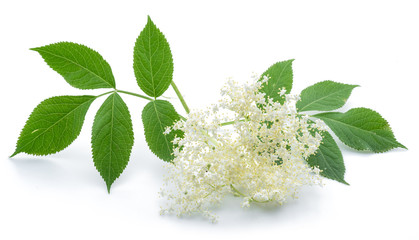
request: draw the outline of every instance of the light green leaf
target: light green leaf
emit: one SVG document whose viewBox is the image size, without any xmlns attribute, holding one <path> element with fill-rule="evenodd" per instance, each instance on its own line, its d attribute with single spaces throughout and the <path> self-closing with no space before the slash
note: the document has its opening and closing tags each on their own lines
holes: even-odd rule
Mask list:
<svg viewBox="0 0 419 240">
<path fill-rule="evenodd" d="M 339 83 L 331 81 L 323 81 L 308 87 L 302 91 L 300 95 L 301 99 L 297 103 L 296 105 L 299 112 L 316 110 L 319 111 L 328 111 L 337 109 L 341 107 L 345 104 L 351 93 L 354 88 L 359 85 L 351 85 Z"/>
<path fill-rule="evenodd" d="M 407 148 L 396 140 L 392 131 L 387 121 L 378 113 L 370 109 L 364 108 L 355 108 L 345 112 L 347 113 L 332 112 L 317 114 L 313 116 L 322 120 L 329 126 L 340 140 L 347 145 L 357 150 L 369 150 L 375 152 L 384 152 L 397 147 Z"/>
<path fill-rule="evenodd" d="M 321 134 L 323 137 L 322 142 L 318 149 L 316 153 L 310 156 L 307 160 L 308 164 L 313 167 L 317 167 L 322 170 L 321 175 L 327 178 L 346 184 L 348 184 L 344 179 L 345 168 L 341 151 L 331 135 L 327 132 L 322 132 Z"/>
<path fill-rule="evenodd" d="M 293 59 L 285 61 L 279 62 L 274 64 L 267 70 L 262 74 L 262 78 L 264 76 L 269 76 L 269 81 L 262 85 L 261 92 L 266 93 L 266 97 L 270 97 L 277 102 L 283 102 L 284 98 L 277 93 L 281 90 L 279 89 L 286 88 L 286 93 L 290 93 L 292 87 L 293 79 L 292 62 L 295 60 Z"/>
<path fill-rule="evenodd" d="M 127 165 L 130 157 L 131 151 L 134 141 L 131 117 L 128 108 L 120 96 L 115 92 L 107 98 L 98 111 L 95 117 L 92 130 L 92 148 L 93 158 L 95 166 L 106 183 L 108 191 L 109 192 L 112 184 L 120 175 Z"/>
<path fill-rule="evenodd" d="M 155 98 L 161 96 L 168 88 L 172 80 L 173 70 L 173 59 L 169 45 L 165 37 L 151 20 L 148 16 L 148 21 L 145 27 L 140 34 L 136 41 L 134 49 L 134 70 L 137 82 L 142 91 L 148 95 Z"/>
<path fill-rule="evenodd" d="M 80 133 L 87 111 L 95 98 L 95 96 L 58 96 L 47 99 L 42 102 L 34 109 L 21 132 L 20 136 L 17 142 L 16 150 L 11 157 L 12 157 L 19 153 L 23 152 L 34 155 L 46 155 L 55 153 L 64 149 L 74 141 Z"/>
<path fill-rule="evenodd" d="M 165 161 L 171 162 L 174 158 L 173 153 L 173 145 L 172 141 L 176 137 L 174 136 L 183 137 L 183 132 L 179 131 L 173 131 L 167 135 L 163 134 L 167 127 L 172 126 L 176 121 L 180 119 L 179 115 L 175 110 L 173 106 L 167 101 L 163 100 L 156 100 L 148 103 L 144 108 L 142 113 L 142 117 L 144 128 L 146 140 L 150 149 L 156 156 Z"/>
<path fill-rule="evenodd" d="M 115 80 L 109 65 L 99 53 L 83 45 L 69 42 L 60 42 L 58 43 L 31 49 L 39 53 L 50 67 L 64 77 L 65 80 L 72 86 L 76 88 L 83 89 L 115 88 Z"/>
</svg>

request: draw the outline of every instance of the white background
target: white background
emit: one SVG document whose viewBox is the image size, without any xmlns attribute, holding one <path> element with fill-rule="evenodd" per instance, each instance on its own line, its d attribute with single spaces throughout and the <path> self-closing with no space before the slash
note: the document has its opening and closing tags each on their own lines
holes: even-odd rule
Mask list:
<svg viewBox="0 0 419 240">
<path fill-rule="evenodd" d="M 418 120 L 417 116 L 419 68 L 419 8 L 414 1 L 251 1 L 171 1 L 167 2 L 73 1 L 1 1 L 0 6 L 0 74 L 1 78 L 0 171 L 0 239 L 157 239 L 161 238 L 204 239 L 355 239 L 419 239 L 419 208 L 418 185 L 419 181 Z M 237 202 L 231 200 L 217 211 L 221 221 L 214 225 L 199 217 L 183 219 L 159 215 L 160 200 L 158 194 L 164 172 L 163 163 L 149 151 L 144 139 L 140 113 L 146 101 L 130 96 L 124 96 L 132 115 L 135 134 L 135 143 L 130 162 L 120 178 L 113 184 L 110 195 L 92 162 L 90 150 L 90 135 L 92 119 L 104 98 L 92 104 L 80 136 L 70 147 L 55 155 L 40 157 L 20 154 L 12 159 L 7 158 L 13 151 L 20 131 L 33 108 L 44 99 L 52 96 L 68 94 L 99 94 L 106 90 L 85 91 L 74 89 L 44 63 L 39 54 L 28 49 L 60 41 L 70 41 L 84 44 L 100 52 L 111 65 L 119 89 L 139 92 L 132 69 L 133 48 L 136 38 L 146 23 L 148 14 L 168 38 L 174 57 L 174 79 L 191 108 L 205 106 L 217 100 L 220 88 L 228 76 L 240 81 L 248 80 L 252 72 L 261 73 L 274 62 L 294 58 L 294 93 L 299 93 L 303 88 L 322 80 L 332 80 L 362 86 L 355 89 L 347 104 L 341 111 L 362 106 L 375 109 L 389 121 L 397 137 L 409 150 L 398 149 L 382 154 L 359 153 L 341 145 L 347 170 L 346 179 L 351 185 L 347 186 L 328 180 L 323 188 L 315 187 L 302 189 L 298 200 L 292 200 L 282 207 L 271 209 L 256 206 L 243 211 Z M 173 99 L 179 112 L 184 112 L 177 100 Z M 171 89 L 166 95 L 175 96 Z"/>
</svg>

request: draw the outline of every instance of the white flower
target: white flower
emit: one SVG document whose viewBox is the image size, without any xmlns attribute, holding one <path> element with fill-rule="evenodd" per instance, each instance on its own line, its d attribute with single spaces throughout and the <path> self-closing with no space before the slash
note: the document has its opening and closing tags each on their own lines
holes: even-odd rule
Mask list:
<svg viewBox="0 0 419 240">
<path fill-rule="evenodd" d="M 312 129 L 317 127 L 320 123 L 311 124 L 308 117 L 297 113 L 295 104 L 299 97 L 281 92 L 285 97 L 285 102 L 281 104 L 273 101 L 259 92 L 262 83 L 268 81 L 268 76 L 259 81 L 260 76 L 254 76 L 253 82 L 242 85 L 230 79 L 221 91 L 222 98 L 218 104 L 207 109 L 191 111 L 186 121 L 177 121 L 171 129 L 176 130 L 182 130 L 184 134 L 183 138 L 174 140 L 178 145 L 174 150 L 175 158 L 173 164 L 168 164 L 168 173 L 163 191 L 168 203 L 163 213 L 171 213 L 181 216 L 199 213 L 212 219 L 216 219 L 210 210 L 219 205 L 224 197 L 229 194 L 243 198 L 242 207 L 249 207 L 251 203 L 274 202 L 281 205 L 290 197 L 295 196 L 301 186 L 306 185 L 321 184 L 320 171 L 316 168 L 311 168 L 305 160 L 318 149 L 322 139 L 319 133 L 313 133 Z M 229 126 L 222 125 L 221 122 L 232 122 Z"/>
<path fill-rule="evenodd" d="M 314 127 L 322 131 L 326 131 L 327 129 L 327 127 L 325 123 L 323 123 L 325 122 L 319 119 L 317 119 L 316 118 Z"/>
<path fill-rule="evenodd" d="M 287 89 L 284 88 L 280 89 L 279 95 L 281 96 L 285 95 L 286 91 L 286 90 Z"/>
<path fill-rule="evenodd" d="M 171 131 L 171 127 L 166 127 L 164 132 L 162 133 L 165 135 L 169 134 Z"/>
<path fill-rule="evenodd" d="M 242 208 L 246 208 L 250 207 L 250 198 L 246 197 L 242 200 L 244 200 L 242 203 Z"/>
</svg>

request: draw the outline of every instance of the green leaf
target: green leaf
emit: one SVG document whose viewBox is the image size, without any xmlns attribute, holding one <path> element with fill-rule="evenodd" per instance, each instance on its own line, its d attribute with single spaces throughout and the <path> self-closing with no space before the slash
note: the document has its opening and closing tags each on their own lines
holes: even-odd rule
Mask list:
<svg viewBox="0 0 419 240">
<path fill-rule="evenodd" d="M 322 142 L 318 149 L 316 153 L 310 156 L 307 160 L 308 164 L 313 167 L 317 167 L 322 170 L 321 175 L 327 178 L 346 184 L 348 184 L 344 179 L 345 168 L 341 151 L 331 135 L 327 132 L 322 132 L 321 134 L 323 137 Z"/>
<path fill-rule="evenodd" d="M 293 59 L 285 61 L 279 62 L 274 64 L 265 71 L 262 75 L 261 80 L 264 76 L 268 76 L 269 78 L 268 82 L 262 85 L 262 87 L 260 91 L 266 94 L 266 97 L 271 97 L 274 101 L 283 103 L 284 98 L 277 93 L 281 90 L 279 89 L 285 88 L 287 94 L 291 92 L 293 80 L 292 62 L 295 60 Z"/>
<path fill-rule="evenodd" d="M 139 87 L 148 95 L 155 98 L 161 96 L 168 88 L 172 80 L 173 70 L 173 61 L 171 51 L 168 43 L 165 37 L 151 20 L 148 16 L 148 21 L 145 27 L 140 34 L 136 41 L 134 49 L 134 71 Z"/>
<path fill-rule="evenodd" d="M 173 106 L 167 101 L 163 100 L 156 100 L 148 103 L 144 108 L 142 113 L 142 117 L 144 128 L 146 140 L 150 149 L 156 156 L 165 161 L 171 162 L 174 158 L 173 153 L 173 147 L 174 147 L 172 142 L 176 135 L 178 137 L 183 137 L 183 132 L 178 130 L 177 131 L 173 131 L 167 135 L 163 134 L 166 128 L 172 126 L 176 121 L 180 119 L 179 114 L 175 110 Z"/>
<path fill-rule="evenodd" d="M 134 141 L 131 117 L 128 108 L 120 96 L 115 92 L 107 98 L 98 111 L 95 117 L 92 130 L 92 148 L 93 158 L 95 166 L 106 183 L 108 191 L 109 192 L 112 184 L 120 175 L 123 171 L 128 163 Z"/>
<path fill-rule="evenodd" d="M 55 153 L 64 149 L 74 141 L 80 133 L 87 111 L 89 107 L 96 97 L 94 96 L 58 96 L 47 99 L 42 102 L 34 109 L 21 132 L 17 144 L 15 152 L 10 156 L 12 157 L 19 153 L 23 152 L 34 155 L 46 155 Z"/>
<path fill-rule="evenodd" d="M 359 85 L 351 85 L 339 83 L 331 81 L 323 81 L 308 87 L 302 91 L 300 95 L 301 99 L 297 103 L 296 105 L 299 112 L 316 110 L 319 111 L 328 111 L 337 109 L 341 107 L 345 104 L 351 93 L 354 88 Z"/>
<path fill-rule="evenodd" d="M 387 121 L 378 113 L 370 109 L 364 108 L 355 108 L 345 112 L 347 113 L 332 112 L 317 114 L 313 116 L 322 120 L 329 126 L 340 140 L 347 145 L 357 150 L 369 150 L 375 152 L 384 152 L 397 147 L 407 148 L 396 140 L 392 131 Z"/>
<path fill-rule="evenodd" d="M 39 53 L 50 67 L 64 77 L 65 80 L 72 86 L 76 88 L 83 89 L 115 88 L 115 80 L 109 65 L 99 53 L 83 45 L 69 42 L 60 42 L 58 43 L 31 49 Z"/>
</svg>

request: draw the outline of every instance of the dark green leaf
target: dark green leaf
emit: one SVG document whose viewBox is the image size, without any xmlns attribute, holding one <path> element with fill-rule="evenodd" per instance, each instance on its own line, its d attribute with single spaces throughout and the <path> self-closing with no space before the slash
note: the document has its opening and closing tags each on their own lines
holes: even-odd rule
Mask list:
<svg viewBox="0 0 419 240">
<path fill-rule="evenodd" d="M 115 88 L 115 80 L 109 65 L 99 53 L 83 45 L 69 42 L 61 42 L 41 47 L 30 49 L 38 52 L 50 67 L 64 77 L 65 80 L 72 86 L 76 88 L 83 89 Z"/>
<path fill-rule="evenodd" d="M 146 94 L 152 97 L 159 97 L 167 90 L 172 80 L 173 70 L 173 61 L 171 51 L 168 43 L 165 37 L 151 20 L 148 16 L 148 22 L 136 41 L 134 49 L 134 70 L 138 85 Z"/>
<path fill-rule="evenodd" d="M 318 149 L 316 153 L 310 156 L 307 160 L 308 164 L 313 167 L 317 167 L 322 170 L 321 175 L 327 178 L 346 184 L 348 184 L 344 179 L 345 168 L 342 155 L 340 150 L 333 138 L 328 132 L 322 132 L 323 139 L 321 144 Z"/>
<path fill-rule="evenodd" d="M 120 175 L 123 171 L 128 163 L 130 156 L 132 147 L 134 142 L 131 118 L 128 108 L 122 99 L 117 93 L 113 93 L 107 98 L 98 111 L 95 117 L 92 130 L 92 152 L 95 166 L 106 183 L 109 192 L 112 184 Z"/>
<path fill-rule="evenodd" d="M 261 92 L 266 93 L 266 97 L 270 97 L 277 102 L 283 102 L 284 98 L 277 93 L 281 90 L 279 89 L 286 88 L 286 93 L 290 93 L 292 87 L 293 79 L 292 62 L 295 60 L 293 59 L 285 61 L 278 62 L 273 65 L 261 75 L 263 76 L 269 76 L 269 81 L 262 85 Z"/>
<path fill-rule="evenodd" d="M 406 148 L 396 140 L 392 131 L 387 121 L 378 113 L 370 109 L 364 108 L 356 108 L 348 111 L 346 113 L 332 112 L 318 114 L 313 116 L 324 121 L 333 131 L 340 140 L 348 146 L 358 150 L 369 150 L 375 152 L 384 152 L 397 147 Z"/>
<path fill-rule="evenodd" d="M 341 107 L 345 104 L 351 93 L 353 89 L 359 85 L 351 85 L 339 83 L 331 81 L 323 81 L 308 87 L 302 91 L 300 96 L 301 100 L 296 103 L 298 111 L 310 111 L 314 110 L 321 111 L 328 111 L 337 109 Z"/>
<path fill-rule="evenodd" d="M 17 142 L 17 146 L 15 151 L 12 155 L 12 157 L 19 153 L 23 152 L 34 155 L 46 155 L 55 153 L 64 149 L 74 141 L 80 133 L 87 111 L 95 98 L 95 96 L 58 96 L 47 99 L 42 102 L 34 109 L 21 132 L 20 136 Z"/>
<path fill-rule="evenodd" d="M 178 131 L 173 131 L 167 135 L 163 134 L 167 127 L 172 126 L 180 117 L 173 107 L 168 101 L 162 100 L 156 100 L 148 103 L 143 110 L 142 115 L 146 140 L 150 149 L 156 156 L 165 161 L 172 161 L 174 157 L 173 154 L 173 144 L 172 142 L 175 136 L 182 137 L 184 132 Z"/>
</svg>

